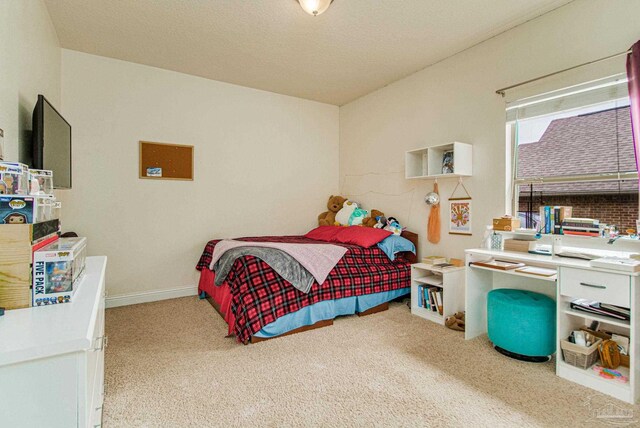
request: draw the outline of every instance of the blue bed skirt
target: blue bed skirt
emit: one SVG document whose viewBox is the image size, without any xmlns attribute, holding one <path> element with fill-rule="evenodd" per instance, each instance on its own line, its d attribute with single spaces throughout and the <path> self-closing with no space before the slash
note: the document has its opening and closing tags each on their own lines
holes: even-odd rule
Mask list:
<svg viewBox="0 0 640 428">
<path fill-rule="evenodd" d="M 371 308 L 393 300 L 399 297 L 410 293 L 410 287 L 406 287 L 401 289 L 359 296 L 345 298 L 320 302 L 303 308 L 295 312 L 282 316 L 275 321 L 265 326 L 258 332 L 254 336 L 262 338 L 270 338 L 278 336 L 300 327 L 312 325 L 320 321 L 332 319 L 338 316 L 349 315 L 365 311 Z"/>
</svg>

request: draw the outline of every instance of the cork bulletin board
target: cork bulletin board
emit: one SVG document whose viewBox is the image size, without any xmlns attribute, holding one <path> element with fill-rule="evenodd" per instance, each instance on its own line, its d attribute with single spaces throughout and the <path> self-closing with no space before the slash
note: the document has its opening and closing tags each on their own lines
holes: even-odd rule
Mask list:
<svg viewBox="0 0 640 428">
<path fill-rule="evenodd" d="M 167 143 L 163 143 L 140 141 L 139 144 L 140 159 L 139 172 L 139 178 L 162 180 L 193 180 L 193 155 L 194 147 L 189 145 L 182 145 Z"/>
</svg>

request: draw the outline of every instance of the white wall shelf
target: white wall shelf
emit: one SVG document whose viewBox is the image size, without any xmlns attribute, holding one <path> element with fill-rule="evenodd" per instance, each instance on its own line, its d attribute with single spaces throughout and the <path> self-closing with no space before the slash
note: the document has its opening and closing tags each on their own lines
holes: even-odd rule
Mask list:
<svg viewBox="0 0 640 428">
<path fill-rule="evenodd" d="M 405 178 L 410 179 L 430 179 L 454 177 L 463 177 L 472 175 L 472 145 L 459 142 L 453 142 L 451 143 L 412 150 L 405 153 Z M 443 173 L 443 161 L 445 152 L 453 152 L 453 173 Z"/>
</svg>

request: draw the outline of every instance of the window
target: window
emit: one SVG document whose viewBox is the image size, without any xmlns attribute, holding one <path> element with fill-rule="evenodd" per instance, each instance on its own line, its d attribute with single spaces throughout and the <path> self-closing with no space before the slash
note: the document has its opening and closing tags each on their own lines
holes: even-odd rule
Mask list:
<svg viewBox="0 0 640 428">
<path fill-rule="evenodd" d="M 631 130 L 629 102 L 625 75 L 613 77 L 510 103 L 507 109 L 507 131 L 513 154 L 512 189 L 514 208 L 521 220 L 523 227 L 538 228 L 539 206 L 573 206 L 573 217 L 594 218 L 605 224 L 614 225 L 620 230 L 635 229 L 635 221 L 638 217 L 638 177 Z"/>
</svg>

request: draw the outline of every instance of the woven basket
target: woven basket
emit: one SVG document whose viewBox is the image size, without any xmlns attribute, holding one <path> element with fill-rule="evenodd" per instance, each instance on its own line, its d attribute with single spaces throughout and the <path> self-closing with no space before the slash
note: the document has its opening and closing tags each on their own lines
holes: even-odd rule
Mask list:
<svg viewBox="0 0 640 428">
<path fill-rule="evenodd" d="M 595 343 L 588 347 L 577 345 L 566 340 L 561 340 L 561 347 L 564 361 L 568 364 L 584 369 L 588 368 L 595 364 L 599 357 L 598 350 L 599 345 L 602 343 L 602 339 L 598 339 Z"/>
</svg>

